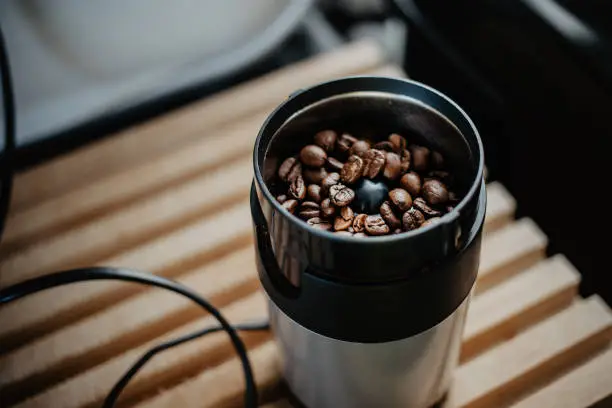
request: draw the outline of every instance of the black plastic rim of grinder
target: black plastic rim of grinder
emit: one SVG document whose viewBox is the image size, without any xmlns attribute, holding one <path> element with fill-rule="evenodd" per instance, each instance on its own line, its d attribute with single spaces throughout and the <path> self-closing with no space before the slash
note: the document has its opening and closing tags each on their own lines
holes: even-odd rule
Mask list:
<svg viewBox="0 0 612 408">
<path fill-rule="evenodd" d="M 274 111 L 263 124 L 255 142 L 254 159 L 255 178 L 251 194 L 251 206 L 257 250 L 258 272 L 268 296 L 284 313 L 303 326 L 320 334 L 341 340 L 363 342 L 381 342 L 405 338 L 431 328 L 451 314 L 469 295 L 477 275 L 481 234 L 486 204 L 486 196 L 483 179 L 484 157 L 481 140 L 475 127 L 465 112 L 450 99 L 434 89 L 414 81 L 382 77 L 349 77 L 320 84 L 293 94 Z M 283 209 L 266 186 L 261 171 L 269 144 L 278 129 L 297 112 L 317 102 L 336 95 L 369 91 L 407 97 L 435 111 L 453 124 L 469 144 L 476 166 L 475 177 L 463 199 L 454 210 L 443 216 L 439 222 L 428 227 L 396 235 L 358 239 L 314 229 Z M 297 278 L 281 269 L 277 257 L 293 256 L 299 272 Z M 282 247 L 271 239 L 271 229 L 275 228 L 284 232 L 287 239 Z M 457 231 L 461 231 L 461 244 L 456 246 Z"/>
</svg>

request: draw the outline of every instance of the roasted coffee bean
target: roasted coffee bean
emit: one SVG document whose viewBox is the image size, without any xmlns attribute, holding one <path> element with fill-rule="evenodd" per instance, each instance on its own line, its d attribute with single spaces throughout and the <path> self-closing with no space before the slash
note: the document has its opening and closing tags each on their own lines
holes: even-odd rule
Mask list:
<svg viewBox="0 0 612 408">
<path fill-rule="evenodd" d="M 352 225 L 353 229 L 355 233 L 360 233 L 364 231 L 365 229 L 365 223 L 367 216 L 367 214 L 359 214 L 354 217 L 354 219 Z"/>
<path fill-rule="evenodd" d="M 401 173 L 405 173 L 410 169 L 411 165 L 411 155 L 409 150 L 404 149 L 401 153 L 400 157 L 401 159 Z"/>
<path fill-rule="evenodd" d="M 324 167 L 315 169 L 307 168 L 303 170 L 303 176 L 306 182 L 310 184 L 320 184 L 322 181 L 328 174 Z"/>
<path fill-rule="evenodd" d="M 299 211 L 299 217 L 305 220 L 316 217 L 320 217 L 320 208 L 318 204 L 310 201 L 306 201 L 301 204 Z"/>
<path fill-rule="evenodd" d="M 419 197 L 415 199 L 413 203 L 414 207 L 420 211 L 424 214 L 429 217 L 439 217 L 441 214 L 441 212 L 430 207 L 422 197 Z"/>
<path fill-rule="evenodd" d="M 364 162 L 362 158 L 356 155 L 351 155 L 347 161 L 344 165 L 340 174 L 342 182 L 349 184 L 352 184 L 358 181 L 362 175 Z"/>
<path fill-rule="evenodd" d="M 435 151 L 432 151 L 430 156 L 431 166 L 436 169 L 440 169 L 444 168 L 444 159 L 443 155 L 439 152 Z"/>
<path fill-rule="evenodd" d="M 300 152 L 300 159 L 303 164 L 310 167 L 320 167 L 324 165 L 327 159 L 327 155 L 325 151 L 320 147 L 316 145 L 306 145 Z"/>
<path fill-rule="evenodd" d="M 411 145 L 409 149 L 411 154 L 412 166 L 416 171 L 425 171 L 429 168 L 430 151 L 427 147 L 416 145 Z"/>
<path fill-rule="evenodd" d="M 401 226 L 401 222 L 394 213 L 392 208 L 389 202 L 386 201 L 381 205 L 380 210 L 381 216 L 389 227 L 394 230 Z"/>
<path fill-rule="evenodd" d="M 314 202 L 319 203 L 320 203 L 322 199 L 321 194 L 321 188 L 319 185 L 315 184 L 309 184 L 307 190 L 307 195 L 308 199 Z"/>
<path fill-rule="evenodd" d="M 402 221 L 403 229 L 406 231 L 410 231 L 419 228 L 421 224 L 425 221 L 424 215 L 416 208 L 412 207 L 403 214 Z"/>
<path fill-rule="evenodd" d="M 315 135 L 314 140 L 315 144 L 324 149 L 328 153 L 333 151 L 334 149 L 337 138 L 337 133 L 332 130 L 325 130 L 319 132 Z"/>
<path fill-rule="evenodd" d="M 334 171 L 339 172 L 341 171 L 344 165 L 344 163 L 333 157 L 328 157 L 327 160 L 327 166 L 330 170 Z"/>
<path fill-rule="evenodd" d="M 339 152 L 343 153 L 347 153 L 350 149 L 354 143 L 358 141 L 357 139 L 350 135 L 345 133 L 341 135 L 336 144 L 336 147 Z"/>
<path fill-rule="evenodd" d="M 340 215 L 336 217 L 334 224 L 334 229 L 337 231 L 343 230 L 347 230 L 351 228 L 354 217 L 353 211 L 350 207 L 346 206 L 340 209 Z"/>
<path fill-rule="evenodd" d="M 387 152 L 386 157 L 386 163 L 383 172 L 384 177 L 390 180 L 394 180 L 398 178 L 401 172 L 401 161 L 400 156 L 395 153 Z"/>
<path fill-rule="evenodd" d="M 339 207 L 343 207 L 348 205 L 354 200 L 355 196 L 355 192 L 348 187 L 342 184 L 336 184 L 331 186 L 329 191 L 329 195 L 333 204 Z"/>
<path fill-rule="evenodd" d="M 336 184 L 340 181 L 340 174 L 335 172 L 331 173 L 330 173 L 322 180 L 321 185 L 321 193 L 322 197 L 328 196 L 330 187 Z"/>
<path fill-rule="evenodd" d="M 361 157 L 370 149 L 370 143 L 364 140 L 359 140 L 353 144 L 349 150 L 349 155 L 355 155 Z"/>
<path fill-rule="evenodd" d="M 440 218 L 438 217 L 433 217 L 429 219 L 422 223 L 420 227 L 423 228 L 436 223 L 439 222 Z"/>
<path fill-rule="evenodd" d="M 283 208 L 284 208 L 292 214 L 294 213 L 298 205 L 298 201 L 294 199 L 290 199 L 281 204 Z"/>
<path fill-rule="evenodd" d="M 320 230 L 328 231 L 332 229 L 332 224 L 328 222 L 327 221 L 317 217 L 313 218 L 311 218 L 307 221 L 308 225 L 309 225 L 317 229 L 322 229 Z"/>
<path fill-rule="evenodd" d="M 366 232 L 370 235 L 377 236 L 389 234 L 390 230 L 389 226 L 385 223 L 384 219 L 379 215 L 369 215 L 366 219 L 365 224 L 365 228 Z"/>
<path fill-rule="evenodd" d="M 393 152 L 394 150 L 394 146 L 391 142 L 387 141 L 383 141 L 376 143 L 373 148 L 377 150 L 389 152 Z"/>
<path fill-rule="evenodd" d="M 353 237 L 360 238 L 367 238 L 368 236 L 363 232 L 358 232 L 353 234 Z"/>
<path fill-rule="evenodd" d="M 394 133 L 388 137 L 389 142 L 393 145 L 394 152 L 399 153 L 401 153 L 406 147 L 406 139 L 402 136 L 398 134 Z"/>
<path fill-rule="evenodd" d="M 438 180 L 434 179 L 430 179 L 423 183 L 422 191 L 422 195 L 425 200 L 431 205 L 439 205 L 443 204 L 447 202 L 449 197 L 447 188 L 444 183 Z"/>
<path fill-rule="evenodd" d="M 287 200 L 287 196 L 283 194 L 276 197 L 276 198 L 279 203 L 282 204 Z"/>
<path fill-rule="evenodd" d="M 343 218 L 339 216 L 335 217 L 334 225 L 334 229 L 337 231 L 343 231 L 348 230 L 349 226 L 351 225 L 351 221 L 348 221 Z M 347 207 L 342 207 L 345 208 L 349 208 Z"/>
<path fill-rule="evenodd" d="M 363 176 L 371 179 L 375 178 L 384 167 L 386 159 L 385 154 L 381 150 L 371 149 L 364 154 L 363 159 Z"/>
<path fill-rule="evenodd" d="M 302 166 L 298 159 L 294 157 L 289 157 L 280 166 L 278 171 L 278 175 L 281 180 L 289 183 L 295 179 L 299 175 L 302 173 Z"/>
<path fill-rule="evenodd" d="M 289 193 L 295 198 L 299 200 L 303 200 L 305 198 L 306 194 L 306 187 L 302 176 L 300 175 L 299 175 L 292 181 L 289 189 Z"/>
<path fill-rule="evenodd" d="M 327 198 L 321 202 L 320 209 L 323 216 L 323 217 L 330 218 L 334 216 L 336 212 L 336 207 L 332 204 L 331 199 Z"/>
<path fill-rule="evenodd" d="M 345 230 L 338 230 L 340 231 L 336 231 L 335 234 L 343 236 L 353 236 L 353 233 L 350 232 Z"/>
<path fill-rule="evenodd" d="M 421 179 L 417 172 L 407 172 L 400 180 L 400 185 L 414 197 L 418 196 L 421 191 Z"/>
<path fill-rule="evenodd" d="M 389 192 L 389 197 L 394 205 L 402 212 L 408 210 L 412 205 L 412 198 L 410 194 L 405 190 L 400 188 L 397 188 Z"/>
</svg>

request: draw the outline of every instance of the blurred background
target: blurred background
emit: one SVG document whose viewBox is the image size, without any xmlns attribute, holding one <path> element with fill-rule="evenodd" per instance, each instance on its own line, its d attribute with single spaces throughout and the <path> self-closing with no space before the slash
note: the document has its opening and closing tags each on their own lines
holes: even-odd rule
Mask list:
<svg viewBox="0 0 612 408">
<path fill-rule="evenodd" d="M 16 92 L 18 133 L 18 149 L 10 160 L 17 169 L 24 169 L 117 131 L 283 66 L 335 48 L 356 39 L 370 37 L 381 43 L 390 61 L 402 65 L 410 77 L 436 87 L 456 100 L 474 118 L 485 143 L 490 179 L 500 180 L 518 200 L 518 214 L 532 217 L 550 238 L 550 253 L 563 252 L 583 274 L 583 294 L 598 292 L 611 304 L 612 296 L 606 252 L 611 241 L 607 196 L 610 183 L 607 161 L 612 130 L 612 2 L 602 0 L 355 0 L 231 0 L 220 1 L 172 0 L 4 0 L 0 9 L 0 23 L 5 33 Z"/>
</svg>

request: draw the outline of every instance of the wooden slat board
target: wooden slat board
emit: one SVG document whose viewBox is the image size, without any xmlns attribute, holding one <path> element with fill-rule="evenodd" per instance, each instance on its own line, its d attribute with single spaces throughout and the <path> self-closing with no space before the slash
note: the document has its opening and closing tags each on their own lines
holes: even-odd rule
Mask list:
<svg viewBox="0 0 612 408">
<path fill-rule="evenodd" d="M 283 69 L 118 134 L 18 176 L 4 240 L 0 246 L 0 288 L 60 268 L 97 264 L 134 267 L 179 280 L 218 305 L 233 323 L 264 319 L 267 306 L 256 277 L 247 191 L 252 178 L 250 156 L 255 135 L 267 112 L 295 89 L 328 79 L 362 73 L 395 76 L 404 75 L 397 67 L 385 65 L 381 51 L 371 43 L 357 43 Z M 599 298 L 577 299 L 580 276 L 563 255 L 546 258 L 547 238 L 531 219 L 513 219 L 517 203 L 500 183 L 487 184 L 488 203 L 479 275 L 465 328 L 461 360 L 446 407 L 552 407 L 579 408 L 608 401 L 612 392 L 612 354 L 612 313 Z M 110 387 L 137 358 L 157 343 L 215 323 L 189 302 L 171 294 L 139 286 L 100 281 L 47 291 L 0 309 L 0 407 L 99 407 Z M 121 397 L 122 406 L 163 407 L 240 407 L 243 387 L 240 366 L 224 333 L 217 333 L 156 356 L 133 381 Z M 265 406 L 287 408 L 291 406 L 278 387 L 277 351 L 270 333 L 243 333 Z"/>
</svg>

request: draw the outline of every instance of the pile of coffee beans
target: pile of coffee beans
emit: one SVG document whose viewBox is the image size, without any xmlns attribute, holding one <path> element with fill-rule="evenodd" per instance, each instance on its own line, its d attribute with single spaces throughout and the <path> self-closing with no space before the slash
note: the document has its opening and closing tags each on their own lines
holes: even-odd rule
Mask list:
<svg viewBox="0 0 612 408">
<path fill-rule="evenodd" d="M 444 156 L 424 146 L 408 143 L 405 137 L 395 133 L 388 136 L 386 140 L 375 143 L 331 130 L 324 130 L 315 135 L 312 143 L 303 147 L 297 156 L 286 158 L 279 167 L 277 173 L 283 193 L 275 197 L 284 208 L 315 228 L 355 237 L 380 236 L 414 230 L 437 222 L 441 216 L 453 209 L 460 199 L 452 190 L 453 176 L 446 170 Z"/>
</svg>

